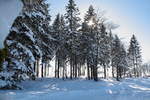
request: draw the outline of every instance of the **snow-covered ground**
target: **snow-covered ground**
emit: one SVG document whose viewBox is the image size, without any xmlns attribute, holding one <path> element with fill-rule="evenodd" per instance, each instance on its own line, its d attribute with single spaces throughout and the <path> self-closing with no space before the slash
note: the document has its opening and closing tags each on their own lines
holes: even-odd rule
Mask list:
<svg viewBox="0 0 150 100">
<path fill-rule="evenodd" d="M 21 84 L 24 88 L 24 90 L 0 90 L 0 100 L 150 100 L 150 78 L 139 78 L 137 79 L 126 79 L 119 82 L 111 80 L 101 80 L 98 82 L 97 82 L 86 80 L 78 79 L 80 80 L 66 80 L 64 81 L 60 79 L 38 79 L 35 81 L 26 81 Z"/>
</svg>

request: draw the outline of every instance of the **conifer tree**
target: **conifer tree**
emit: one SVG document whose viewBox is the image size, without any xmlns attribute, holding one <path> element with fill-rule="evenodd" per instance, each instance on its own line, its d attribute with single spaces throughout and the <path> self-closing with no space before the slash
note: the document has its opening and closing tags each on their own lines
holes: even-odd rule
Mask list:
<svg viewBox="0 0 150 100">
<path fill-rule="evenodd" d="M 108 66 L 109 68 L 110 59 L 110 55 L 111 51 L 109 37 L 108 33 L 106 31 L 106 27 L 102 24 L 100 31 L 100 37 L 99 52 L 99 60 L 100 64 L 104 67 L 104 78 L 108 77 L 105 75 L 107 75 L 107 71 L 106 73 Z"/>
<path fill-rule="evenodd" d="M 69 0 L 69 2 L 67 6 L 66 7 L 66 12 L 65 17 L 67 25 L 69 29 L 69 30 L 74 31 L 76 31 L 80 26 L 79 20 L 80 21 L 81 20 L 79 16 L 80 12 L 79 14 L 79 10 L 77 6 L 74 1 L 75 0 Z"/>
<path fill-rule="evenodd" d="M 77 48 L 78 42 L 77 43 L 79 35 L 78 29 L 79 31 L 80 23 L 79 10 L 77 6 L 74 1 L 75 0 L 69 0 L 69 2 L 67 6 L 66 7 L 66 12 L 65 16 L 67 29 L 68 30 L 67 35 L 67 39 L 66 37 L 67 42 L 66 46 L 69 53 L 70 67 L 70 76 L 71 80 L 72 78 L 77 76 L 77 63 L 76 59 L 78 55 L 76 53 L 78 52 L 76 51 L 78 47 Z"/>
<path fill-rule="evenodd" d="M 112 64 L 113 66 L 116 70 L 116 78 L 118 82 L 121 77 L 122 79 L 122 75 L 125 75 L 125 73 L 127 70 L 128 65 L 127 58 L 127 54 L 123 44 L 120 39 L 119 39 L 117 35 L 116 35 L 114 40 L 113 49 L 113 53 L 114 57 L 112 59 Z"/>
<path fill-rule="evenodd" d="M 113 49 L 114 53 L 113 51 L 114 56 L 112 60 L 113 60 L 113 65 L 116 69 L 116 78 L 119 82 L 119 69 L 120 71 L 119 67 L 120 59 L 121 59 L 120 56 L 119 52 L 120 54 L 121 42 L 117 35 L 115 35 L 114 46 L 113 44 Z"/>
<path fill-rule="evenodd" d="M 141 76 L 140 75 L 140 69 L 142 61 L 141 54 L 141 50 L 138 42 L 134 34 L 131 39 L 130 44 L 128 51 L 128 57 L 130 69 L 131 73 L 130 72 L 131 76 L 133 73 L 135 77 Z"/>
<path fill-rule="evenodd" d="M 124 78 L 126 75 L 126 73 L 128 69 L 128 65 L 127 54 L 126 50 L 123 43 L 122 42 L 120 49 L 119 56 L 120 54 L 120 58 L 119 69 L 120 67 L 119 72 L 119 77 L 122 78 L 124 74 Z"/>
<path fill-rule="evenodd" d="M 55 61 L 55 77 L 59 78 L 60 72 L 60 68 L 63 68 L 63 73 L 65 76 L 65 62 L 67 58 L 66 59 L 67 55 L 67 51 L 65 47 L 67 41 L 66 40 L 67 35 L 66 37 L 66 35 L 67 31 L 66 33 L 66 28 L 64 18 L 62 14 L 61 17 L 59 13 L 56 17 L 52 26 L 53 26 L 53 36 L 56 40 L 57 39 L 59 45 L 57 51 L 56 50 Z"/>
<path fill-rule="evenodd" d="M 86 57 L 87 67 L 87 71 L 88 79 L 94 79 L 96 82 L 98 79 L 97 73 L 98 57 L 98 43 L 99 39 L 98 32 L 98 28 L 96 14 L 94 10 L 93 6 L 90 6 L 86 14 L 85 15 L 84 22 L 82 26 L 83 36 L 85 38 L 85 42 L 84 42 L 87 46 L 85 50 L 86 50 Z"/>
<path fill-rule="evenodd" d="M 36 2 L 27 3 L 27 1 L 22 0 L 24 1 L 24 5 L 22 10 L 20 14 L 15 20 L 12 26 L 9 34 L 5 41 L 5 48 L 8 49 L 8 56 L 6 61 L 4 62 L 3 67 L 4 71 L 0 73 L 0 79 L 6 84 L 1 87 L 0 88 L 17 88 L 17 84 L 16 83 L 21 81 L 27 78 L 34 79 L 36 78 L 35 70 L 38 69 L 39 65 L 39 59 L 42 59 L 42 64 L 46 62 L 48 60 L 52 58 L 54 50 L 56 46 L 57 45 L 53 42 L 56 41 L 50 36 L 49 25 L 50 17 L 48 11 L 48 6 L 45 2 L 40 0 Z M 9 72 L 9 77 L 8 75 Z"/>
</svg>

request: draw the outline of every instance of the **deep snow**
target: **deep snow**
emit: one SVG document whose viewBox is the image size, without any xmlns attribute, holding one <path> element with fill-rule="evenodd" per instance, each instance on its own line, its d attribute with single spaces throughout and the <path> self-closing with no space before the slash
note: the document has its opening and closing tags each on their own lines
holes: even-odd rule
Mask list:
<svg viewBox="0 0 150 100">
<path fill-rule="evenodd" d="M 18 16 L 23 6 L 22 2 L 19 0 L 0 0 L 0 48 L 3 48 L 3 42 L 9 33 L 9 30 L 16 17 Z"/>
<path fill-rule="evenodd" d="M 150 100 L 150 78 L 139 78 L 137 79 L 126 79 L 121 82 L 114 81 L 109 79 L 110 80 L 101 80 L 98 82 L 97 82 L 86 80 L 78 79 L 80 80 L 64 80 L 64 81 L 60 79 L 38 79 L 35 81 L 26 81 L 20 84 L 22 85 L 24 89 L 22 90 L 0 90 L 0 100 Z"/>
</svg>

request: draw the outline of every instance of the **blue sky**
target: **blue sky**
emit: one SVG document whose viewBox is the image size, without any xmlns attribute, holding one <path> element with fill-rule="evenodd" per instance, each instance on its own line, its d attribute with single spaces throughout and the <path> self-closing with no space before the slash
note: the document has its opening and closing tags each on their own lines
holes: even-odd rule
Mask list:
<svg viewBox="0 0 150 100">
<path fill-rule="evenodd" d="M 12 24 L 17 16 L 19 15 L 19 11 L 20 13 L 23 6 L 21 2 L 18 2 L 18 0 L 0 0 L 0 48 L 3 48 L 4 47 L 3 44 L 4 41 L 7 36 L 8 36 L 10 28 L 11 28 Z"/>
<path fill-rule="evenodd" d="M 135 34 L 140 44 L 142 49 L 143 61 L 146 62 L 150 61 L 150 20 L 150 0 L 75 0 L 80 10 L 81 16 L 82 18 L 90 5 L 92 5 L 95 7 L 96 11 L 99 10 L 103 10 L 106 12 L 105 15 L 108 20 L 112 21 L 116 24 L 120 25 L 120 27 L 118 29 L 114 30 L 114 33 L 118 34 L 122 40 L 122 41 L 126 43 L 124 44 L 128 46 L 130 38 L 131 38 L 132 34 Z M 65 13 L 65 6 L 67 5 L 68 1 L 69 0 L 46 0 L 51 4 L 50 9 L 50 13 L 52 16 L 52 20 L 56 15 L 58 13 Z"/>
</svg>

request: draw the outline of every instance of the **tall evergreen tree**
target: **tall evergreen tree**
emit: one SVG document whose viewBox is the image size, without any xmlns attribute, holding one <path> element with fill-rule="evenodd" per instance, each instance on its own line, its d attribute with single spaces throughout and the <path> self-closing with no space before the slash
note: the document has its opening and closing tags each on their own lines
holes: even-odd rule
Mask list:
<svg viewBox="0 0 150 100">
<path fill-rule="evenodd" d="M 57 39 L 59 45 L 57 51 L 56 50 L 55 61 L 55 77 L 59 78 L 60 72 L 60 68 L 63 68 L 63 73 L 65 76 L 65 62 L 67 58 L 66 59 L 67 55 L 67 49 L 65 48 L 66 46 L 66 41 L 67 43 L 66 37 L 67 37 L 66 35 L 67 31 L 66 33 L 66 28 L 64 18 L 62 15 L 61 17 L 59 13 L 56 17 L 55 21 L 54 19 L 53 28 L 53 36 L 56 40 Z"/>
<path fill-rule="evenodd" d="M 99 43 L 100 41 L 99 48 L 99 60 L 100 64 L 104 67 L 104 78 L 108 77 L 107 76 L 107 72 L 106 72 L 110 62 L 110 56 L 111 50 L 110 46 L 110 42 L 109 38 L 110 40 L 108 33 L 107 34 L 106 29 L 104 25 L 102 24 L 101 28 L 100 29 L 100 39 Z"/>
<path fill-rule="evenodd" d="M 99 38 L 98 38 L 99 36 L 98 31 L 98 27 L 97 23 L 96 14 L 94 10 L 93 6 L 90 6 L 86 14 L 85 15 L 84 22 L 82 26 L 82 30 L 83 34 L 82 34 L 85 40 L 84 39 L 84 44 L 87 45 L 85 51 L 86 49 L 86 57 L 87 67 L 87 71 L 88 79 L 94 79 L 96 82 L 98 79 L 97 73 L 98 57 L 98 44 Z"/>
<path fill-rule="evenodd" d="M 81 20 L 79 16 L 80 12 L 79 14 L 79 10 L 77 6 L 74 1 L 75 0 L 69 0 L 69 2 L 67 6 L 66 7 L 66 11 L 67 11 L 65 15 L 66 20 L 69 30 L 74 31 L 76 31 L 80 26 L 79 20 L 80 21 Z"/>
<path fill-rule="evenodd" d="M 114 53 L 114 47 L 113 49 L 114 43 L 114 37 L 111 31 L 110 31 L 109 35 L 109 39 L 110 49 L 110 64 L 112 71 L 112 76 L 114 79 L 115 75 L 115 69 L 113 65 L 113 57 L 115 56 Z"/>
<path fill-rule="evenodd" d="M 135 77 L 138 77 L 140 74 L 140 69 L 142 61 L 141 54 L 141 50 L 138 42 L 134 34 L 131 39 L 130 44 L 128 51 L 128 57 L 130 68 L 131 73 L 129 74 L 134 74 Z"/>
<path fill-rule="evenodd" d="M 122 78 L 122 75 L 126 73 L 125 72 L 128 66 L 127 58 L 127 54 L 125 49 L 122 43 L 116 34 L 114 41 L 113 48 L 113 53 L 114 57 L 112 59 L 112 64 L 114 68 L 115 66 L 116 72 L 116 79 L 119 81 L 120 78 Z"/>
<path fill-rule="evenodd" d="M 84 16 L 84 20 L 85 22 L 90 24 L 92 21 L 92 23 L 96 23 L 96 18 L 97 14 L 96 14 L 94 9 L 92 5 L 90 5 L 87 12 L 86 13 L 85 18 Z"/>
<path fill-rule="evenodd" d="M 119 75 L 121 79 L 124 74 L 124 78 L 126 76 L 126 72 L 128 69 L 128 63 L 127 56 L 127 52 L 125 48 L 123 42 L 121 45 L 120 51 L 119 55 L 120 53 L 120 61 L 119 68 L 120 66 Z"/>
<path fill-rule="evenodd" d="M 27 3 L 29 2 L 23 0 L 24 4 L 22 11 L 18 17 L 15 20 L 11 28 L 10 33 L 6 39 L 5 42 L 5 46 L 8 50 L 8 55 L 7 59 L 4 63 L 3 65 L 3 69 L 4 69 L 2 73 L 0 73 L 0 79 L 2 79 L 5 84 L 5 85 L 0 88 L 15 88 L 17 87 L 16 83 L 27 78 L 34 79 L 36 78 L 35 71 L 36 67 L 39 67 L 36 61 L 39 62 L 39 59 L 42 59 L 42 63 L 46 61 L 47 59 L 51 59 L 52 58 L 55 47 L 54 39 L 49 35 L 49 23 L 50 17 L 48 13 L 48 6 L 45 2 L 40 0 L 36 2 Z M 8 73 L 10 73 L 9 76 L 8 75 L 7 77 Z"/>
<path fill-rule="evenodd" d="M 113 49 L 114 53 L 113 51 L 114 56 L 112 60 L 113 60 L 113 65 L 116 69 L 116 75 L 117 73 L 116 78 L 119 82 L 119 66 L 120 60 L 121 59 L 120 56 L 119 52 L 120 54 L 121 42 L 117 35 L 115 37 Z"/>
<path fill-rule="evenodd" d="M 66 40 L 67 40 L 67 46 L 66 44 L 67 49 L 69 52 L 70 69 L 70 78 L 76 77 L 77 75 L 77 63 L 76 59 L 78 55 L 77 54 L 78 38 L 80 34 L 78 31 L 80 26 L 79 10 L 77 6 L 74 1 L 75 0 L 69 0 L 69 2 L 67 6 L 66 7 L 66 12 L 65 16 L 67 27 L 68 32 Z"/>
</svg>

